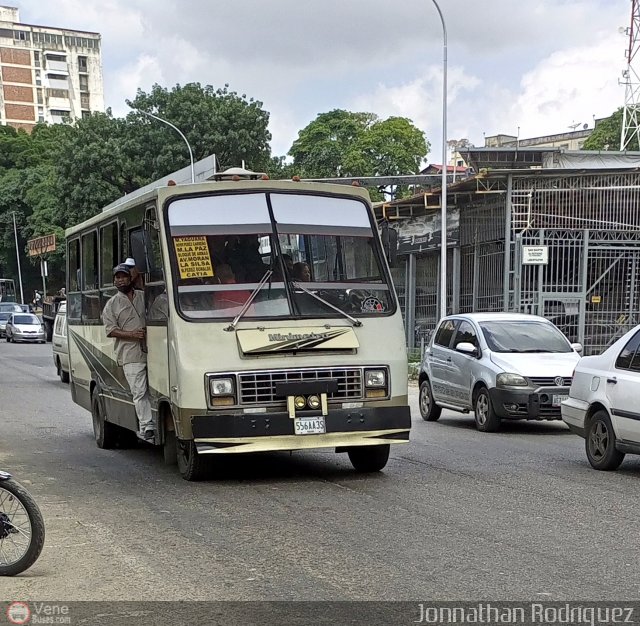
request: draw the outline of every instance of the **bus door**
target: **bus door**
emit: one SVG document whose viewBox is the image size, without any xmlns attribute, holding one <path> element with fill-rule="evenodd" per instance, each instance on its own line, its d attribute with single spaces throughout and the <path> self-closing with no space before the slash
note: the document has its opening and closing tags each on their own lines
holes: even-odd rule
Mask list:
<svg viewBox="0 0 640 626">
<path fill-rule="evenodd" d="M 169 314 L 168 297 L 162 260 L 159 225 L 156 214 L 155 206 L 151 206 L 146 209 L 143 228 L 131 233 L 131 248 L 138 270 L 145 275 L 144 288 L 147 331 L 146 348 L 149 391 L 155 419 L 157 417 L 157 408 L 162 400 L 170 398 L 169 387 L 168 345 L 168 320 Z"/>
</svg>

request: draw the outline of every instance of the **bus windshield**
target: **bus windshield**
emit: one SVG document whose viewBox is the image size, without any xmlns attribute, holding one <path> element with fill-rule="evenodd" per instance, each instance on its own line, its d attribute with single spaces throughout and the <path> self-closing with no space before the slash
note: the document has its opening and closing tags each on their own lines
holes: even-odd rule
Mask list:
<svg viewBox="0 0 640 626">
<path fill-rule="evenodd" d="M 168 207 L 169 235 L 177 286 L 177 306 L 186 318 L 229 318 L 238 314 L 267 271 L 272 271 L 269 281 L 258 293 L 243 317 L 336 317 L 328 303 L 353 316 L 391 314 L 395 309 L 392 290 L 384 273 L 366 204 L 355 199 L 273 192 L 193 197 L 174 200 Z M 312 291 L 319 299 L 304 291 Z"/>
</svg>

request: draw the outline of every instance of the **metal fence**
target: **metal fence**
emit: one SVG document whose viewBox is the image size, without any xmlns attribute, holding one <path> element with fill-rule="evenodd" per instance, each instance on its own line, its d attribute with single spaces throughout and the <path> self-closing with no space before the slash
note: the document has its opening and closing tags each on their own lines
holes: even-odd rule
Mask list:
<svg viewBox="0 0 640 626">
<path fill-rule="evenodd" d="M 640 302 L 640 172 L 602 172 L 585 174 L 537 175 L 527 172 L 513 175 L 511 191 L 466 196 L 455 205 L 460 211 L 459 247 L 448 250 L 448 312 L 518 311 L 542 315 L 553 321 L 571 340 L 583 343 L 585 354 L 598 354 L 640 321 L 638 313 Z M 413 346 L 413 356 L 417 357 L 434 330 L 438 313 L 439 254 L 438 250 L 415 256 L 415 285 L 411 284 L 405 267 L 395 268 L 393 277 L 405 312 L 404 292 L 415 288 L 415 310 L 412 316 L 413 328 L 407 330 L 408 344 Z M 522 256 L 527 246 L 546 246 L 548 257 L 546 264 L 528 265 Z M 459 255 L 457 267 L 453 255 Z"/>
</svg>

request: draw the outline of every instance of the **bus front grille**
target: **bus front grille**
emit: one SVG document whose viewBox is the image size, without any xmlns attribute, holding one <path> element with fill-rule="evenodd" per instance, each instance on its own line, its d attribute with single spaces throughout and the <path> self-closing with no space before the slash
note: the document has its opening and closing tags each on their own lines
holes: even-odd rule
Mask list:
<svg viewBox="0 0 640 626">
<path fill-rule="evenodd" d="M 323 368 L 317 369 L 292 370 L 243 372 L 239 373 L 240 404 L 257 404 L 284 403 L 285 399 L 276 396 L 276 383 L 285 382 L 295 382 L 325 380 L 332 379 L 337 381 L 338 387 L 336 392 L 328 394 L 328 400 L 335 400 L 362 399 L 363 373 L 361 368 Z"/>
</svg>

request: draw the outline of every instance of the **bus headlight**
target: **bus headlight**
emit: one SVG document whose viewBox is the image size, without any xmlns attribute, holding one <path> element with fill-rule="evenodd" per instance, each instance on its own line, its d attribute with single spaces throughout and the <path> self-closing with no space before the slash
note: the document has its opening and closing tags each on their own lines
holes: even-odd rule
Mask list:
<svg viewBox="0 0 640 626">
<path fill-rule="evenodd" d="M 236 405 L 235 377 L 227 375 L 216 377 L 212 375 L 208 375 L 209 401 L 209 407 L 214 408 L 227 407 Z"/>
<path fill-rule="evenodd" d="M 234 396 L 234 382 L 232 378 L 219 378 L 215 379 L 210 379 L 210 389 L 212 397 L 230 396 Z"/>
<path fill-rule="evenodd" d="M 385 370 L 365 370 L 365 388 L 382 388 L 386 387 L 386 374 Z"/>
<path fill-rule="evenodd" d="M 365 369 L 364 374 L 364 384 L 365 388 L 364 392 L 365 398 L 372 399 L 380 399 L 388 397 L 388 384 L 387 369 Z"/>
</svg>

